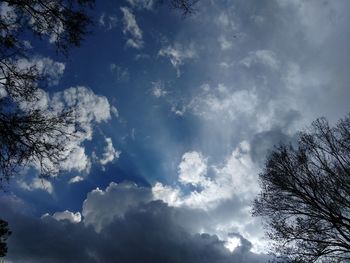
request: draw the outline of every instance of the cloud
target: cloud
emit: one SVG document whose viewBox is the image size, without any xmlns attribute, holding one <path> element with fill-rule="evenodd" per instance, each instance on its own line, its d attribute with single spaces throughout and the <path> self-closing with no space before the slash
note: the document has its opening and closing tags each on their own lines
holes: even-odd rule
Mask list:
<svg viewBox="0 0 350 263">
<path fill-rule="evenodd" d="M 217 87 L 212 87 L 207 84 L 203 84 L 199 93 L 193 97 L 191 101 L 185 106 L 186 109 L 191 111 L 192 113 L 201 117 L 205 119 L 223 119 L 234 120 L 239 118 L 243 116 L 252 115 L 255 111 L 258 104 L 258 98 L 255 90 L 246 90 L 244 89 L 240 90 L 236 90 L 227 86 L 219 83 Z"/>
<path fill-rule="evenodd" d="M 80 182 L 84 180 L 84 178 L 80 176 L 74 176 L 76 177 L 72 177 L 69 181 L 68 183 L 71 184 Z"/>
<path fill-rule="evenodd" d="M 232 42 L 228 40 L 225 36 L 220 36 L 218 40 L 221 48 L 223 50 L 227 50 L 231 49 L 233 44 L 232 43 Z"/>
<path fill-rule="evenodd" d="M 157 98 L 163 97 L 167 95 L 169 93 L 165 90 L 164 85 L 162 81 L 156 81 L 151 83 L 153 87 L 152 90 L 152 94 Z"/>
<path fill-rule="evenodd" d="M 162 200 L 170 205 L 178 207 L 180 206 L 189 207 L 195 209 L 202 209 L 208 211 L 216 208 L 220 203 L 235 197 L 251 199 L 256 194 L 258 189 L 257 182 L 257 169 L 249 154 L 249 144 L 243 141 L 232 153 L 227 159 L 223 166 L 217 165 L 211 165 L 213 176 L 209 177 L 207 170 L 207 161 L 197 152 L 191 152 L 185 153 L 179 166 L 179 177 L 178 181 L 182 184 L 191 184 L 202 188 L 196 189 L 183 191 L 182 187 L 171 187 L 158 182 L 153 186 L 152 191 L 155 199 Z"/>
<path fill-rule="evenodd" d="M 38 218 L 18 207 L 24 207 L 12 198 L 0 199 L 3 218 L 9 222 L 12 234 L 8 241 L 9 252 L 6 260 L 13 263 L 22 262 L 34 262 L 38 263 L 45 262 L 112 262 L 121 261 L 126 263 L 130 262 L 175 262 L 194 263 L 198 262 L 223 263 L 233 262 L 252 263 L 264 263 L 268 261 L 269 257 L 263 254 L 256 254 L 239 247 L 231 252 L 225 247 L 225 243 L 216 236 L 204 233 L 199 234 L 189 232 L 182 225 L 183 221 L 179 214 L 183 213 L 177 208 L 172 208 L 159 201 L 154 201 L 136 204 L 128 207 L 119 207 L 122 202 L 116 204 L 122 212 L 115 214 L 117 210 L 113 205 L 116 201 L 115 197 L 122 197 L 125 193 L 130 200 L 142 199 L 141 193 L 145 193 L 147 189 L 138 191 L 136 186 L 127 188 L 111 184 L 104 192 L 103 198 L 94 199 L 95 203 L 90 203 L 92 210 L 101 212 L 101 216 L 111 213 L 115 215 L 97 232 L 85 222 L 85 216 L 79 223 L 79 214 L 67 211 L 56 213 L 52 216 L 48 215 Z M 112 210 L 100 210 L 101 207 L 109 206 Z M 96 196 L 87 196 L 89 201 Z M 132 190 L 130 194 L 126 193 L 128 189 Z M 114 195 L 121 190 L 118 196 Z M 145 196 L 145 202 L 149 196 Z"/>
<path fill-rule="evenodd" d="M 86 87 L 81 86 L 77 87 L 72 87 L 62 91 L 51 94 L 39 89 L 37 92 L 39 100 L 35 103 L 20 104 L 23 109 L 39 109 L 49 116 L 55 116 L 65 110 L 72 109 L 73 122 L 64 127 L 66 133 L 75 133 L 67 140 L 63 140 L 59 131 L 47 140 L 53 140 L 61 144 L 65 149 L 60 154 L 62 160 L 57 166 L 48 159 L 44 159 L 43 163 L 46 167 L 51 169 L 53 177 L 58 175 L 60 171 L 66 171 L 70 172 L 75 171 L 85 173 L 89 173 L 91 166 L 91 162 L 90 158 L 87 154 L 84 146 L 84 142 L 93 138 L 93 128 L 96 123 L 106 122 L 111 119 L 113 112 L 116 116 L 117 110 L 115 107 L 110 105 L 108 99 L 103 96 L 97 95 L 90 89 Z M 29 164 L 40 171 L 40 164 L 35 161 Z M 107 145 L 108 150 L 112 150 L 109 153 L 116 157 L 118 152 L 113 152 L 111 147 Z M 113 157 L 106 155 L 102 158 Z M 108 162 L 107 158 L 104 162 Z"/>
<path fill-rule="evenodd" d="M 197 53 L 194 47 L 194 44 L 190 44 L 189 47 L 185 47 L 181 44 L 176 42 L 173 46 L 169 46 L 161 48 L 158 53 L 159 57 L 160 56 L 168 57 L 172 65 L 177 71 L 178 78 L 179 77 L 181 73 L 179 68 L 183 65 L 185 60 L 192 59 L 196 57 L 197 57 Z"/>
<path fill-rule="evenodd" d="M 113 15 L 107 15 L 103 12 L 100 16 L 98 21 L 100 26 L 105 28 L 107 31 L 111 30 L 117 26 L 118 20 L 117 16 Z"/>
<path fill-rule="evenodd" d="M 127 1 L 133 8 L 142 9 L 152 10 L 154 5 L 154 0 L 127 0 Z"/>
<path fill-rule="evenodd" d="M 23 189 L 30 191 L 38 190 L 43 190 L 51 194 L 53 193 L 53 187 L 50 181 L 49 181 L 45 179 L 33 178 L 29 183 L 23 180 L 18 182 L 18 185 Z"/>
<path fill-rule="evenodd" d="M 49 86 L 52 86 L 57 85 L 64 72 L 65 68 L 65 64 L 61 62 L 57 62 L 52 60 L 51 58 L 38 56 L 34 56 L 29 59 L 27 58 L 21 58 L 14 61 L 19 70 L 25 71 L 29 71 L 33 66 L 37 70 L 38 76 L 43 77 Z"/>
<path fill-rule="evenodd" d="M 178 167 L 179 171 L 179 182 L 183 184 L 190 184 L 194 186 L 205 186 L 207 182 L 207 178 L 205 176 L 207 172 L 207 162 L 201 154 L 197 152 L 193 151 L 194 152 L 188 152 L 183 155 L 182 158 L 181 162 Z"/>
<path fill-rule="evenodd" d="M 130 72 L 129 72 L 128 68 L 124 68 L 114 63 L 110 64 L 110 70 L 115 76 L 117 81 L 124 82 L 130 81 L 129 80 L 130 76 Z"/>
<path fill-rule="evenodd" d="M 121 7 L 121 10 L 123 14 L 123 22 L 124 26 L 123 31 L 124 35 L 129 35 L 130 37 L 127 41 L 127 46 L 137 49 L 141 49 L 142 48 L 144 44 L 143 39 L 143 33 L 137 24 L 135 16 L 129 8 L 125 7 Z"/>
<path fill-rule="evenodd" d="M 81 216 L 80 212 L 78 212 L 74 213 L 67 210 L 60 212 L 56 212 L 51 216 L 49 214 L 45 214 L 41 217 L 43 218 L 47 217 L 51 217 L 55 219 L 56 220 L 60 221 L 64 220 L 68 220 L 71 223 L 77 223 L 81 222 Z"/>
<path fill-rule="evenodd" d="M 255 64 L 262 64 L 268 66 L 273 70 L 277 70 L 279 66 L 279 62 L 276 55 L 273 51 L 269 50 L 256 50 L 258 51 L 253 51 L 249 52 L 249 55 L 240 61 L 240 65 L 241 64 L 248 68 Z"/>
<path fill-rule="evenodd" d="M 147 202 L 152 199 L 150 191 L 145 188 L 139 187 L 135 184 L 126 182 L 118 184 L 112 182 L 104 191 L 97 188 L 89 193 L 83 205 L 82 214 L 84 218 L 84 225 L 91 225 L 99 232 L 105 226 L 111 223 L 115 217 L 123 218 L 126 211 L 132 207 L 136 207 L 142 202 Z"/>
<path fill-rule="evenodd" d="M 112 139 L 110 138 L 105 137 L 106 144 L 108 144 L 104 147 L 104 151 L 101 159 L 100 160 L 101 165 L 103 166 L 110 162 L 111 162 L 115 159 L 118 159 L 121 153 L 120 151 L 115 150 L 115 148 L 113 146 Z"/>
</svg>

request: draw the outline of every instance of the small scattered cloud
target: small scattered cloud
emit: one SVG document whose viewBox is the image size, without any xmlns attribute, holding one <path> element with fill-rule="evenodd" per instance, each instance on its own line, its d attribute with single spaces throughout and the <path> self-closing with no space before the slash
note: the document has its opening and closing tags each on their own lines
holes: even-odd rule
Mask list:
<svg viewBox="0 0 350 263">
<path fill-rule="evenodd" d="M 178 77 L 181 75 L 180 68 L 184 63 L 185 60 L 192 59 L 198 56 L 196 50 L 193 43 L 187 47 L 185 47 L 181 44 L 177 43 L 176 44 L 172 46 L 168 46 L 164 47 L 159 50 L 158 55 L 161 56 L 168 57 L 172 66 L 176 69 Z"/>
<path fill-rule="evenodd" d="M 155 0 L 127 0 L 127 1 L 133 8 L 142 9 L 152 10 L 154 5 Z"/>
<path fill-rule="evenodd" d="M 124 27 L 123 30 L 124 35 L 128 36 L 129 37 L 126 44 L 130 47 L 137 49 L 141 49 L 144 45 L 143 37 L 143 33 L 142 31 L 137 24 L 135 16 L 129 8 L 125 7 L 121 7 L 121 10 L 123 14 L 123 23 Z"/>
<path fill-rule="evenodd" d="M 114 63 L 111 63 L 110 66 L 110 70 L 111 72 L 115 77 L 118 82 L 128 82 L 130 77 L 130 73 L 128 69 L 128 68 L 123 67 Z"/>
<path fill-rule="evenodd" d="M 82 181 L 85 179 L 81 176 L 74 176 L 76 177 L 72 177 L 69 181 L 68 183 L 71 184 L 77 183 Z"/>
<path fill-rule="evenodd" d="M 152 92 L 153 96 L 155 96 L 157 98 L 163 97 L 167 95 L 169 93 L 165 90 L 164 85 L 165 84 L 161 81 L 154 81 L 156 82 L 151 82 L 152 88 Z"/>
<path fill-rule="evenodd" d="M 104 27 L 107 31 L 110 30 L 111 30 L 117 26 L 118 21 L 118 17 L 115 15 L 107 15 L 107 14 L 103 12 L 100 16 L 98 20 L 99 26 Z"/>
<path fill-rule="evenodd" d="M 118 159 L 121 153 L 120 151 L 115 150 L 114 145 L 113 147 L 112 139 L 110 138 L 105 137 L 105 141 L 107 145 L 104 147 L 104 151 L 100 160 L 100 164 L 103 166 L 107 165 L 106 164 L 111 162 L 115 160 L 116 159 Z"/>
</svg>

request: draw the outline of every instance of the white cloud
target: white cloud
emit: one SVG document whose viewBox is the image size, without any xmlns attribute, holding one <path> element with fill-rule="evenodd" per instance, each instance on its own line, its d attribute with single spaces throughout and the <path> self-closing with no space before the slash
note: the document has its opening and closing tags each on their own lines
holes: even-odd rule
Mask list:
<svg viewBox="0 0 350 263">
<path fill-rule="evenodd" d="M 106 97 L 97 95 L 91 90 L 85 87 L 79 86 L 81 87 L 72 87 L 61 92 L 56 92 L 51 96 L 42 90 L 38 90 L 40 99 L 35 105 L 22 105 L 22 107 L 29 107 L 36 108 L 40 107 L 41 110 L 46 110 L 47 116 L 55 115 L 61 112 L 65 109 L 72 109 L 74 121 L 72 123 L 65 127 L 65 132 L 75 134 L 68 140 L 64 140 L 58 131 L 56 135 L 46 139 L 51 140 L 57 140 L 64 147 L 64 151 L 60 152 L 62 160 L 57 167 L 48 159 L 43 160 L 43 164 L 48 168 L 52 169 L 53 175 L 57 175 L 61 171 L 68 171 L 89 172 L 91 165 L 90 159 L 86 154 L 83 144 L 84 140 L 91 140 L 93 135 L 93 127 L 94 123 L 99 123 L 108 121 L 111 117 L 113 110 Z M 40 169 L 40 163 L 33 163 L 34 167 Z"/>
<path fill-rule="evenodd" d="M 45 179 L 34 178 L 30 183 L 28 183 L 24 181 L 19 181 L 18 184 L 20 187 L 26 190 L 31 191 L 38 190 L 43 190 L 51 194 L 53 193 L 53 188 L 52 183 Z"/>
<path fill-rule="evenodd" d="M 47 213 L 42 216 L 42 218 L 51 217 L 58 221 L 67 220 L 71 223 L 80 223 L 81 221 L 81 216 L 80 212 L 78 212 L 74 213 L 67 210 L 60 212 L 56 212 L 51 216 L 48 214 Z"/>
<path fill-rule="evenodd" d="M 243 114 L 245 115 L 249 115 L 253 114 L 258 104 L 258 98 L 256 93 L 254 89 L 250 90 L 233 90 L 223 84 L 219 84 L 218 86 L 213 88 L 208 85 L 202 85 L 202 91 L 191 100 L 186 107 L 186 109 L 190 109 L 193 114 L 203 117 L 205 119 L 216 119 L 220 116 L 220 119 L 227 119 L 232 120 L 236 119 Z"/>
<path fill-rule="evenodd" d="M 183 184 L 190 184 L 196 186 L 205 186 L 207 182 L 206 174 L 207 172 L 207 161 L 202 155 L 202 154 L 195 151 L 191 152 L 186 152 L 182 157 L 181 163 L 180 163 L 178 167 L 179 177 L 179 182 Z"/>
<path fill-rule="evenodd" d="M 126 35 L 130 35 L 130 39 L 129 37 L 127 41 L 127 46 L 129 46 L 138 49 L 142 48 L 144 44 L 143 39 L 143 34 L 136 21 L 135 15 L 132 12 L 129 8 L 125 7 L 121 7 L 121 10 L 123 14 L 123 25 L 124 23 L 123 33 Z"/>
<path fill-rule="evenodd" d="M 86 199 L 83 204 L 82 214 L 84 218 L 84 224 L 93 226 L 98 233 L 102 228 L 112 222 L 114 218 L 118 217 L 123 218 L 125 212 L 132 207 L 135 207 L 142 202 L 147 202 L 152 199 L 149 191 L 147 188 L 139 187 L 132 183 L 125 182 L 119 184 L 112 182 L 104 191 L 97 188 L 89 193 L 88 194 Z"/>
<path fill-rule="evenodd" d="M 71 184 L 80 182 L 84 180 L 84 178 L 80 176 L 76 176 L 72 178 L 71 178 L 68 183 Z"/>
<path fill-rule="evenodd" d="M 168 57 L 172 65 L 177 71 L 177 75 L 180 76 L 181 73 L 179 69 L 181 65 L 183 65 L 185 60 L 190 59 L 197 57 L 197 53 L 196 51 L 193 43 L 187 47 L 185 47 L 182 45 L 178 43 L 174 44 L 176 45 L 164 47 L 159 50 L 158 55 Z"/>
<path fill-rule="evenodd" d="M 115 150 L 115 148 L 113 146 L 112 139 L 106 137 L 105 140 L 107 145 L 104 147 L 104 151 L 101 159 L 100 160 L 101 165 L 103 165 L 103 166 L 110 162 L 111 162 L 115 159 L 118 159 L 121 153 L 120 151 Z"/>
<path fill-rule="evenodd" d="M 153 87 L 152 88 L 152 94 L 157 98 L 163 97 L 167 95 L 168 92 L 164 89 L 164 85 L 162 81 L 156 81 L 151 83 Z"/>
<path fill-rule="evenodd" d="M 157 183 L 153 186 L 152 191 L 154 199 L 160 199 L 172 206 L 183 206 L 197 209 L 210 210 L 214 209 L 225 200 L 229 200 L 235 197 L 249 200 L 256 195 L 258 189 L 257 182 L 257 168 L 251 159 L 249 153 L 249 146 L 247 142 L 242 142 L 232 153 L 227 159 L 224 165 L 212 165 L 211 167 L 214 173 L 213 177 L 209 177 L 207 173 L 207 165 L 205 160 L 198 152 L 185 153 L 179 166 L 179 183 L 186 184 L 199 185 L 202 189 L 196 189 L 189 192 L 182 191 L 182 187 L 173 187 Z"/>
<path fill-rule="evenodd" d="M 60 163 L 59 168 L 60 170 L 69 171 L 75 170 L 79 172 L 89 172 L 91 166 L 91 162 L 87 155 L 86 156 L 85 149 L 81 146 L 72 144 L 69 152 L 67 152 L 67 158 Z"/>
<path fill-rule="evenodd" d="M 110 30 L 116 27 L 118 20 L 117 16 L 113 15 L 107 15 L 104 13 L 103 12 L 100 16 L 98 21 L 100 26 L 105 28 L 106 30 Z"/>
<path fill-rule="evenodd" d="M 53 60 L 47 57 L 43 57 L 35 56 L 30 59 L 22 58 L 17 60 L 16 63 L 19 69 L 23 70 L 27 70 L 34 66 L 35 66 L 38 71 L 40 75 L 44 76 L 50 86 L 58 84 L 60 79 L 64 72 L 65 68 L 65 64 L 60 62 L 53 61 Z"/>
<path fill-rule="evenodd" d="M 263 64 L 269 66 L 272 70 L 277 70 L 279 66 L 279 62 L 276 55 L 273 51 L 269 50 L 256 50 L 258 51 L 253 51 L 249 52 L 248 56 L 241 60 L 240 63 L 248 68 L 255 64 Z"/>
<path fill-rule="evenodd" d="M 154 1 L 155 0 L 127 0 L 127 1 L 133 8 L 144 9 L 151 10 L 153 9 Z"/>
</svg>

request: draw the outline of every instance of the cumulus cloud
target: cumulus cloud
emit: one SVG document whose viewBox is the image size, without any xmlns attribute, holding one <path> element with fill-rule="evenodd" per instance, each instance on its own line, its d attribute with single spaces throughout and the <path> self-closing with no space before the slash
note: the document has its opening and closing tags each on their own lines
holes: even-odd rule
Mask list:
<svg viewBox="0 0 350 263">
<path fill-rule="evenodd" d="M 50 86 L 57 85 L 60 79 L 63 74 L 65 69 L 65 65 L 64 63 L 55 61 L 50 58 L 46 57 L 34 56 L 30 59 L 24 58 L 19 59 L 15 62 L 20 70 L 28 70 L 32 67 L 35 66 L 39 74 L 39 75 L 44 76 L 46 81 L 47 81 Z"/>
<path fill-rule="evenodd" d="M 47 213 L 42 216 L 42 218 L 49 217 L 55 218 L 54 219 L 59 221 L 63 220 L 67 220 L 71 223 L 77 223 L 81 222 L 81 216 L 80 212 L 78 212 L 74 213 L 67 210 L 60 212 L 56 212 L 51 216 Z"/>
<path fill-rule="evenodd" d="M 249 144 L 243 141 L 232 153 L 227 159 L 224 165 L 212 165 L 211 169 L 214 174 L 211 178 L 207 173 L 207 161 L 197 152 L 191 152 L 185 153 L 179 166 L 179 182 L 182 184 L 191 184 L 195 186 L 201 186 L 201 189 L 195 189 L 189 192 L 181 190 L 181 187 L 173 187 L 165 185 L 161 183 L 156 183 L 152 189 L 154 198 L 162 200 L 173 206 L 183 206 L 197 209 L 210 210 L 214 209 L 222 202 L 230 199 L 234 197 L 245 198 L 251 199 L 258 191 L 257 180 L 257 168 L 251 159 L 249 152 Z"/>
<path fill-rule="evenodd" d="M 37 92 L 38 100 L 34 103 L 22 103 L 21 106 L 24 109 L 39 109 L 49 116 L 56 115 L 65 110 L 72 109 L 73 122 L 65 127 L 65 132 L 75 134 L 68 140 L 62 140 L 61 134 L 57 132 L 56 136 L 53 136 L 47 140 L 56 140 L 65 148 L 61 153 L 62 161 L 57 165 L 53 164 L 50 160 L 44 158 L 43 163 L 46 167 L 51 169 L 54 176 L 59 174 L 60 171 L 66 171 L 70 172 L 74 171 L 88 173 L 91 167 L 91 161 L 85 150 L 84 143 L 87 140 L 91 140 L 93 136 L 93 128 L 96 123 L 106 122 L 111 119 L 112 113 L 117 113 L 116 108 L 110 105 L 106 97 L 97 95 L 90 89 L 86 87 L 81 86 L 77 87 L 72 87 L 62 91 L 50 94 L 40 89 Z M 111 145 L 107 145 L 110 155 L 104 155 L 104 162 L 108 162 L 112 158 L 119 156 L 119 152 L 112 149 Z M 33 162 L 32 164 L 35 168 L 40 169 L 40 163 Z M 72 182 L 77 181 L 72 179 Z"/>
<path fill-rule="evenodd" d="M 83 205 L 82 214 L 84 218 L 84 225 L 92 225 L 96 231 L 101 231 L 102 228 L 112 222 L 115 217 L 123 218 L 126 211 L 132 207 L 136 207 L 142 202 L 147 202 L 152 199 L 150 191 L 145 188 L 139 187 L 135 184 L 126 182 L 119 184 L 112 183 L 104 190 L 97 188 L 89 193 Z"/>
<path fill-rule="evenodd" d="M 159 201 L 148 201 L 149 196 L 145 196 L 144 203 L 120 207 L 122 212 L 111 218 L 108 224 L 103 224 L 99 232 L 85 224 L 85 217 L 79 222 L 79 213 L 73 213 L 66 211 L 37 218 L 29 212 L 25 213 L 17 207 L 24 204 L 18 204 L 11 200 L 0 199 L 3 218 L 10 222 L 12 234 L 8 241 L 9 250 L 7 260 L 14 263 L 21 262 L 107 262 L 105 263 L 120 261 L 127 262 L 177 262 L 194 263 L 198 262 L 223 263 L 229 262 L 262 263 L 268 262 L 269 257 L 263 254 L 256 254 L 251 251 L 237 248 L 230 252 L 225 246 L 225 242 L 216 236 L 204 233 L 198 234 L 189 232 L 182 225 L 183 221 L 179 215 L 181 211 L 177 208 L 172 208 Z M 114 214 L 117 209 L 109 210 L 99 210 L 100 205 L 112 207 L 116 200 L 114 191 L 121 191 L 121 198 L 125 192 L 125 186 L 116 189 L 114 185 L 110 185 L 114 190 L 103 191 L 105 195 L 102 199 L 94 199 L 95 203 L 90 203 L 92 210 L 103 212 L 102 216 L 110 213 Z M 128 199 L 142 199 L 136 186 L 132 186 Z M 145 188 L 140 193 L 145 193 Z"/>
<path fill-rule="evenodd" d="M 183 184 L 190 184 L 195 186 L 199 185 L 200 186 L 204 186 L 207 182 L 206 174 L 207 172 L 207 162 L 204 158 L 200 153 L 193 151 L 195 152 L 188 152 L 183 155 L 182 158 L 181 162 L 178 167 L 179 171 L 179 182 Z"/>
<path fill-rule="evenodd" d="M 159 57 L 160 56 L 168 57 L 172 65 L 177 71 L 178 78 L 181 75 L 180 68 L 184 63 L 185 60 L 192 59 L 198 56 L 193 43 L 186 47 L 179 43 L 175 43 L 172 47 L 171 45 L 161 48 L 158 53 Z"/>
<path fill-rule="evenodd" d="M 129 8 L 125 7 L 121 7 L 121 10 L 123 14 L 123 22 L 124 26 L 123 31 L 124 35 L 128 35 L 129 37 L 126 44 L 130 47 L 137 49 L 141 49 L 142 48 L 144 44 L 143 39 L 143 33 L 142 31 L 137 24 L 135 16 Z"/>
</svg>

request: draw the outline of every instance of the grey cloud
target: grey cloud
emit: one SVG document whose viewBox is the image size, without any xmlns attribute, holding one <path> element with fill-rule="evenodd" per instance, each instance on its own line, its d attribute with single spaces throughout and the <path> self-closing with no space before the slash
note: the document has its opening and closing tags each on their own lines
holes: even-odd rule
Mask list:
<svg viewBox="0 0 350 263">
<path fill-rule="evenodd" d="M 296 137 L 288 135 L 278 128 L 277 128 L 255 134 L 252 139 L 250 143 L 251 149 L 250 153 L 253 161 L 263 165 L 266 159 L 267 154 L 275 148 L 273 147 L 277 147 L 282 144 L 289 143 L 295 143 Z"/>
<path fill-rule="evenodd" d="M 189 262 L 193 263 L 200 262 L 222 263 L 235 262 L 258 263 L 267 262 L 268 256 L 261 254 L 255 254 L 249 251 L 249 242 L 241 237 L 241 246 L 237 247 L 232 253 L 224 247 L 225 243 L 215 235 L 205 234 L 192 234 L 182 226 L 183 222 L 179 216 L 179 209 L 169 207 L 161 201 L 154 201 L 129 208 L 122 217 L 113 217 L 112 221 L 103 227 L 100 232 L 96 232 L 93 227 L 87 226 L 82 222 L 76 222 L 72 223 L 68 220 L 57 220 L 49 216 L 38 218 L 34 216 L 29 212 L 20 212 L 24 204 L 12 198 L 1 198 L 0 202 L 2 209 L 1 217 L 8 221 L 13 233 L 8 241 L 9 251 L 7 260 L 14 263 L 20 262 L 37 263 L 43 262 L 47 263 L 66 262 L 121 262 L 125 263 L 132 262 Z M 106 203 L 116 201 L 114 199 L 101 201 Z"/>
</svg>

